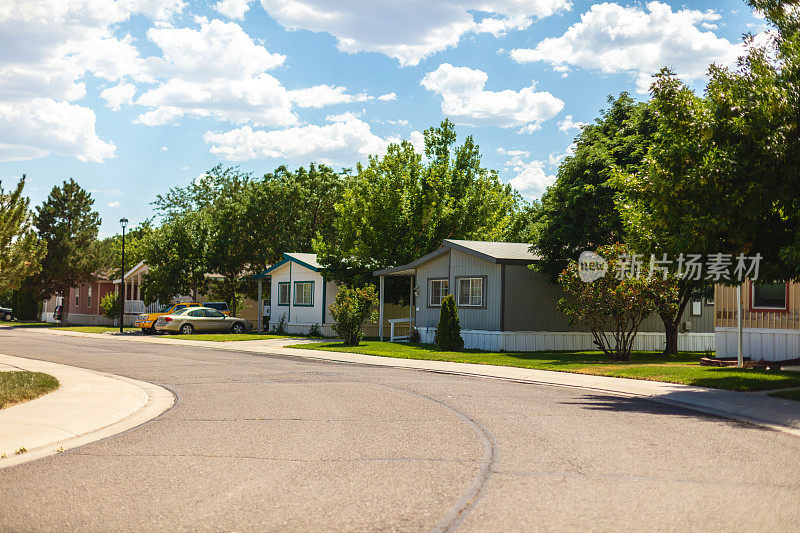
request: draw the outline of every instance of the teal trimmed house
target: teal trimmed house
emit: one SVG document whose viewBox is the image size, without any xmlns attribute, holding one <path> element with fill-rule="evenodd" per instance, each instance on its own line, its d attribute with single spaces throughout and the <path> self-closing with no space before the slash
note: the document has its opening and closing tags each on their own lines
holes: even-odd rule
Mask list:
<svg viewBox="0 0 800 533">
<path fill-rule="evenodd" d="M 316 255 L 311 253 L 284 253 L 282 260 L 254 277 L 258 280 L 260 317 L 270 317 L 269 324 L 263 323 L 261 318 L 258 322 L 259 329 L 274 328 L 283 317 L 288 333 L 308 333 L 310 328 L 315 324 L 319 325 L 321 333 L 328 335 L 332 334 L 330 326 L 332 319 L 329 308 L 339 290 L 338 285 L 334 282 L 325 280 Z"/>
</svg>

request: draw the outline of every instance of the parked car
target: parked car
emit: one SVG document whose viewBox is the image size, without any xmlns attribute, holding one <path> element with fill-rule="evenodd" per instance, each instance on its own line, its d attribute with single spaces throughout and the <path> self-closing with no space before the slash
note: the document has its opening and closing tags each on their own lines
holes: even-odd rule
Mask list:
<svg viewBox="0 0 800 533">
<path fill-rule="evenodd" d="M 202 307 L 206 307 L 218 310 L 226 315 L 230 316 L 230 313 L 228 305 L 226 302 L 204 302 Z"/>
<path fill-rule="evenodd" d="M 3 307 L 0 307 L 0 318 L 5 321 L 11 321 L 15 319 L 14 314 L 12 309 Z"/>
<path fill-rule="evenodd" d="M 134 327 L 138 327 L 141 328 L 143 333 L 154 333 L 156 330 L 155 325 L 156 321 L 160 316 L 172 314 L 179 310 L 194 307 L 201 307 L 201 304 L 197 302 L 183 302 L 181 303 L 174 303 L 163 307 L 160 311 L 152 313 L 145 313 L 139 314 L 134 322 Z"/>
<path fill-rule="evenodd" d="M 187 334 L 213 332 L 220 332 L 240 334 L 253 329 L 253 324 L 248 320 L 236 317 L 230 317 L 218 310 L 207 307 L 199 307 L 186 310 L 179 314 L 170 314 L 159 316 L 155 323 L 155 330 L 161 332 Z"/>
<path fill-rule="evenodd" d="M 53 319 L 57 321 L 61 321 L 63 305 L 57 305 L 54 311 L 53 315 Z"/>
</svg>

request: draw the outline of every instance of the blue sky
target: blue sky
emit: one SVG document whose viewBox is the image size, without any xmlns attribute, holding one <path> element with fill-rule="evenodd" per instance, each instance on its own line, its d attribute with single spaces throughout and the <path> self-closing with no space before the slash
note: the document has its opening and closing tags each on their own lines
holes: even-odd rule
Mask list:
<svg viewBox="0 0 800 533">
<path fill-rule="evenodd" d="M 705 68 L 711 62 L 731 63 L 741 51 L 741 34 L 764 30 L 763 21 L 740 0 L 682 2 L 593 2 L 574 0 L 403 0 L 367 1 L 285 0 L 186 2 L 179 0 L 21 0 L 9 10 L 0 10 L 0 178 L 6 188 L 24 173 L 28 175 L 27 192 L 35 205 L 45 198 L 52 186 L 71 176 L 93 193 L 103 221 L 102 235 L 116 234 L 122 215 L 135 223 L 153 214 L 149 202 L 172 186 L 183 185 L 220 161 L 260 175 L 284 163 L 292 167 L 319 160 L 337 168 L 351 167 L 401 138 L 420 144 L 422 130 L 450 116 L 461 136 L 473 135 L 481 147 L 485 163 L 529 198 L 537 198 L 551 182 L 581 123 L 593 120 L 610 95 L 625 91 L 645 99 L 649 76 L 664 64 L 674 68 L 694 87 L 702 90 Z"/>
</svg>

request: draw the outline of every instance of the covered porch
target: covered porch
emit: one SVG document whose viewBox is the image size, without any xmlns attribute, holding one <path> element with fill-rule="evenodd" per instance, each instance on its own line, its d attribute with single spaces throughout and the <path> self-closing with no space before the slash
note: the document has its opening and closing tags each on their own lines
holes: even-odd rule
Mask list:
<svg viewBox="0 0 800 533">
<path fill-rule="evenodd" d="M 125 273 L 122 279 L 114 279 L 115 290 L 118 294 L 123 293 L 125 302 L 124 309 L 125 315 L 136 315 L 142 313 L 157 312 L 163 305 L 158 302 L 148 305 L 146 305 L 143 299 L 142 285 L 143 277 L 149 270 L 148 266 L 142 261 Z"/>
<path fill-rule="evenodd" d="M 376 271 L 372 274 L 379 279 L 379 299 L 378 336 L 379 340 L 384 340 L 388 329 L 388 338 L 390 342 L 409 339 L 412 330 L 415 326 L 415 294 L 416 268 L 410 264 Z M 386 276 L 394 278 L 407 277 L 409 281 L 408 304 L 408 317 L 402 317 L 385 319 L 386 315 Z"/>
</svg>

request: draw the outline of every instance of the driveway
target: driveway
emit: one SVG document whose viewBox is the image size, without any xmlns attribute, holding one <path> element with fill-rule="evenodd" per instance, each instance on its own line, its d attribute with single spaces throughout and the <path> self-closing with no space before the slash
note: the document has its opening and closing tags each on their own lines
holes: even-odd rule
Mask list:
<svg viewBox="0 0 800 533">
<path fill-rule="evenodd" d="M 58 336 L 27 330 L 0 330 L 0 352 L 85 367 L 154 383 L 171 389 L 179 397 L 175 407 L 154 420 L 119 435 L 37 461 L 0 470 L 0 530 L 292 530 L 458 529 L 466 531 L 585 529 L 604 530 L 790 530 L 800 522 L 800 438 L 641 400 L 593 393 L 572 388 L 530 385 L 497 380 L 187 347 Z"/>
</svg>

